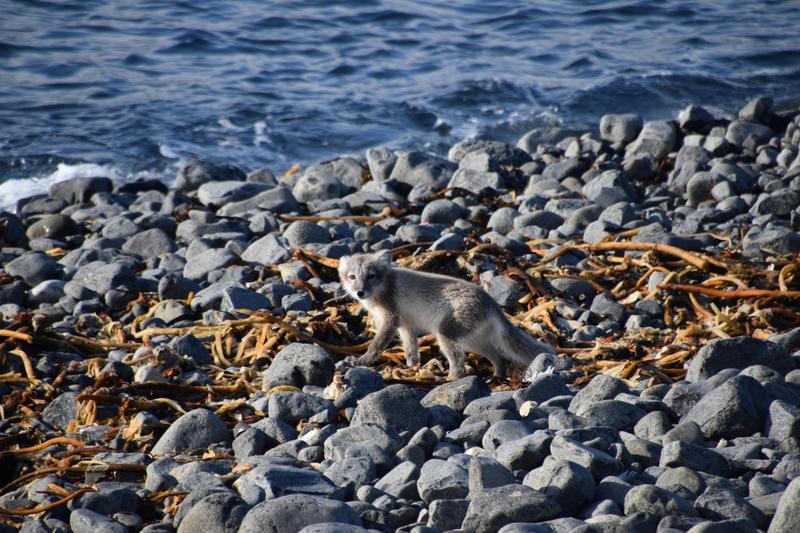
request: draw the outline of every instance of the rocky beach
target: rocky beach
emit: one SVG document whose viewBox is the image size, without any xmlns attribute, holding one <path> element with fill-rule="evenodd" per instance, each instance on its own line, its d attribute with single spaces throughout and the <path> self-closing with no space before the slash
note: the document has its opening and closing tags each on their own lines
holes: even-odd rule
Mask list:
<svg viewBox="0 0 800 533">
<path fill-rule="evenodd" d="M 643 121 L 637 114 L 603 115 L 592 132 L 543 127 L 524 134 L 515 145 L 479 139 L 458 142 L 444 158 L 424 152 L 378 148 L 302 168 L 243 168 L 213 160 L 192 160 L 181 167 L 171 187 L 158 180 L 115 181 L 104 175 L 68 179 L 0 214 L 0 532 L 253 532 L 354 533 L 366 531 L 548 533 L 574 532 L 794 532 L 800 520 L 800 112 L 781 109 L 762 96 L 724 119 L 691 104 L 674 120 Z M 390 249 L 397 265 L 464 278 L 485 287 L 515 324 L 556 347 L 559 355 L 540 354 L 505 380 L 494 379 L 489 362 L 470 355 L 465 379 L 446 381 L 447 363 L 430 337 L 421 338 L 422 367 L 406 368 L 398 340 L 373 368 L 350 366 L 344 358 L 364 353 L 374 331 L 365 310 L 344 296 L 335 271 L 340 257 L 355 253 Z"/>
</svg>

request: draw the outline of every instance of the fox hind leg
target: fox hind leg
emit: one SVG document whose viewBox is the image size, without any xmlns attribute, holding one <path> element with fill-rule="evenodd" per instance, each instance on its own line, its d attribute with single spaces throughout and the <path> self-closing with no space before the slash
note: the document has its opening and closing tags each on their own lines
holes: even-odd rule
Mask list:
<svg viewBox="0 0 800 533">
<path fill-rule="evenodd" d="M 465 355 L 463 350 L 460 345 L 453 340 L 438 334 L 437 339 L 440 349 L 448 360 L 449 368 L 448 379 L 457 379 L 462 377 L 466 374 L 465 367 Z"/>
</svg>

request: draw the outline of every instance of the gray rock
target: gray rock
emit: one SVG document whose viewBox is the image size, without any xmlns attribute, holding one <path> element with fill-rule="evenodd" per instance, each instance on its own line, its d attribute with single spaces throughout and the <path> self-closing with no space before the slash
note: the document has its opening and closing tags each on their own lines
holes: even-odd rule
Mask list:
<svg viewBox="0 0 800 533">
<path fill-rule="evenodd" d="M 87 509 L 75 509 L 70 514 L 70 528 L 75 533 L 126 533 L 129 531 L 127 527 L 120 523 L 106 516 Z"/>
<path fill-rule="evenodd" d="M 209 161 L 202 161 L 194 160 L 186 163 L 180 168 L 176 177 L 175 188 L 182 192 L 195 190 L 204 183 L 211 182 L 219 182 L 235 180 L 238 181 L 244 181 L 246 177 L 245 173 L 240 169 L 232 165 L 224 163 Z"/>
<path fill-rule="evenodd" d="M 269 234 L 250 244 L 242 254 L 241 258 L 245 261 L 258 263 L 266 265 L 274 265 L 282 263 L 292 258 L 291 253 L 288 248 L 289 244 L 287 240 L 282 236 L 278 235 Z"/>
<path fill-rule="evenodd" d="M 424 224 L 442 224 L 449 225 L 464 216 L 464 210 L 461 206 L 450 200 L 446 199 L 436 199 L 426 205 L 421 214 L 421 222 Z"/>
<path fill-rule="evenodd" d="M 331 242 L 330 234 L 322 227 L 312 222 L 302 220 L 292 222 L 282 234 L 291 248 L 301 248 L 309 244 L 316 243 L 327 243 Z"/>
<path fill-rule="evenodd" d="M 781 496 L 776 512 L 769 526 L 768 533 L 789 533 L 794 531 L 800 522 L 800 477 L 791 482 Z"/>
<path fill-rule="evenodd" d="M 470 501 L 466 499 L 439 499 L 431 502 L 429 508 L 429 514 L 427 523 L 427 527 L 434 528 L 439 531 L 459 530 L 466 515 Z"/>
<path fill-rule="evenodd" d="M 297 181 L 292 188 L 292 194 L 297 201 L 305 203 L 315 201 L 329 200 L 335 198 L 340 198 L 348 192 L 347 188 L 344 183 L 333 175 L 311 174 L 305 173 Z"/>
<path fill-rule="evenodd" d="M 324 442 L 325 458 L 331 460 L 340 460 L 345 459 L 347 450 L 374 444 L 389 454 L 393 454 L 401 448 L 402 444 L 398 435 L 392 428 L 383 428 L 376 425 L 361 425 L 347 427 L 339 430 Z"/>
<path fill-rule="evenodd" d="M 310 166 L 306 170 L 304 175 L 331 176 L 339 180 L 346 188 L 355 189 L 359 189 L 364 183 L 365 173 L 367 169 L 361 161 L 352 157 L 346 156 Z"/>
<path fill-rule="evenodd" d="M 342 502 L 325 498 L 300 494 L 293 494 L 262 502 L 251 509 L 244 518 L 239 529 L 239 533 L 294 533 L 309 525 L 333 522 L 338 522 L 353 525 L 362 526 L 358 513 Z"/>
<path fill-rule="evenodd" d="M 774 400 L 770 405 L 765 424 L 764 433 L 779 442 L 784 443 L 787 449 L 796 451 L 800 451 L 800 408 L 796 405 L 780 400 Z"/>
<path fill-rule="evenodd" d="M 714 123 L 714 116 L 701 106 L 691 104 L 679 113 L 678 121 L 681 129 L 685 131 L 698 132 L 704 132 Z"/>
<path fill-rule="evenodd" d="M 598 374 L 581 390 L 575 396 L 571 402 L 569 408 L 571 412 L 575 413 L 586 408 L 597 401 L 613 399 L 618 393 L 629 392 L 627 385 L 621 380 L 605 374 Z"/>
<path fill-rule="evenodd" d="M 510 484 L 516 484 L 517 481 L 511 471 L 510 471 L 498 461 L 487 456 L 479 456 L 471 457 L 468 467 L 469 492 L 472 493 L 488 488 L 492 488 Z"/>
<path fill-rule="evenodd" d="M 207 277 L 209 273 L 226 268 L 236 262 L 237 256 L 230 251 L 226 249 L 211 248 L 200 253 L 192 258 L 192 260 L 186 263 L 183 272 L 183 276 L 189 279 L 203 280 Z"/>
<path fill-rule="evenodd" d="M 237 459 L 244 459 L 251 456 L 262 455 L 268 448 L 270 439 L 264 432 L 257 428 L 253 427 L 249 427 L 236 436 L 232 444 L 234 455 Z"/>
<path fill-rule="evenodd" d="M 303 494 L 335 499 L 341 499 L 341 490 L 329 479 L 313 468 L 300 468 L 289 465 L 265 463 L 255 467 L 244 474 L 234 483 L 234 488 L 239 492 L 243 499 L 251 505 L 255 505 L 265 500 L 270 500 L 290 494 Z"/>
<path fill-rule="evenodd" d="M 294 425 L 303 420 L 307 420 L 319 413 L 325 412 L 333 413 L 334 409 L 333 403 L 329 400 L 301 392 L 287 391 L 273 392 L 269 397 L 268 409 L 270 418 L 277 418 L 290 424 Z"/>
<path fill-rule="evenodd" d="M 506 525 L 518 522 L 532 523 L 539 522 L 553 518 L 561 512 L 559 505 L 542 493 L 524 485 L 515 484 L 486 489 L 470 495 L 470 503 L 462 527 L 466 531 L 473 531 L 477 533 L 488 533 L 496 531 Z"/>
<path fill-rule="evenodd" d="M 225 288 L 222 292 L 222 297 L 220 305 L 220 310 L 232 313 L 239 309 L 243 309 L 255 311 L 263 310 L 272 306 L 268 298 L 262 294 L 246 289 L 239 287 L 233 286 Z"/>
<path fill-rule="evenodd" d="M 646 512 L 658 517 L 675 516 L 675 515 L 693 517 L 699 516 L 697 512 L 688 501 L 668 491 L 652 485 L 639 485 L 631 489 L 626 495 L 624 505 L 624 513 L 629 516 L 638 512 Z"/>
<path fill-rule="evenodd" d="M 676 149 L 677 145 L 677 129 L 672 121 L 653 121 L 645 123 L 636 140 L 627 146 L 625 154 L 626 160 L 643 153 L 651 155 L 657 159 L 663 158 Z"/>
<path fill-rule="evenodd" d="M 225 492 L 220 492 L 208 495 L 193 505 L 182 519 L 177 529 L 177 533 L 187 533 L 199 531 L 210 533 L 224 533 L 238 529 L 242 520 L 249 510 L 249 506 L 238 496 Z"/>
<path fill-rule="evenodd" d="M 762 228 L 754 225 L 747 233 L 742 241 L 744 255 L 749 257 L 758 259 L 775 252 L 787 254 L 800 252 L 800 235 L 788 228 L 782 227 L 772 227 Z"/>
<path fill-rule="evenodd" d="M 276 418 L 264 418 L 252 424 L 253 427 L 258 429 L 265 433 L 265 435 L 275 443 L 270 443 L 270 446 L 278 443 L 283 444 L 298 438 L 298 433 L 296 429 L 288 424 Z M 268 407 L 263 410 L 268 411 Z"/>
<path fill-rule="evenodd" d="M 351 427 L 367 424 L 374 424 L 384 427 L 390 427 L 399 432 L 404 431 L 415 432 L 426 425 L 427 415 L 425 409 L 415 395 L 407 386 L 397 384 L 389 386 L 379 391 L 370 394 L 361 399 L 356 408 L 351 421 Z"/>
<path fill-rule="evenodd" d="M 524 294 L 522 288 L 513 281 L 503 276 L 497 275 L 491 271 L 486 271 L 480 275 L 481 287 L 492 296 L 498 304 L 504 307 L 513 307 Z"/>
<path fill-rule="evenodd" d="M 447 185 L 447 188 L 462 189 L 476 195 L 488 190 L 500 191 L 506 188 L 506 184 L 505 180 L 499 173 L 493 172 L 483 172 L 467 169 L 459 169 L 455 171 Z"/>
<path fill-rule="evenodd" d="M 42 419 L 50 425 L 63 431 L 66 431 L 68 425 L 78 415 L 78 405 L 75 399 L 78 393 L 70 392 L 66 392 L 61 394 L 51 401 L 44 409 L 42 413 Z"/>
<path fill-rule="evenodd" d="M 696 444 L 702 444 L 705 439 L 701 428 L 695 421 L 686 421 L 678 424 L 673 428 L 666 432 L 661 438 L 662 445 L 672 442 L 677 441 Z"/>
<path fill-rule="evenodd" d="M 494 450 L 494 457 L 503 465 L 511 471 L 524 470 L 529 470 L 537 467 L 541 465 L 550 452 L 550 445 L 552 441 L 552 436 L 548 432 L 539 430 L 530 435 L 509 441 L 505 442 Z"/>
<path fill-rule="evenodd" d="M 502 234 L 505 234 L 511 231 L 514 227 L 514 219 L 521 215 L 515 208 L 509 207 L 501 207 L 493 212 L 486 225 L 489 228 Z"/>
<path fill-rule="evenodd" d="M 166 432 L 160 437 L 154 446 L 151 453 L 156 454 L 168 454 L 196 449 L 203 449 L 214 443 L 228 443 L 232 440 L 230 433 L 221 418 L 215 414 L 205 409 L 195 409 L 183 415 L 170 425 Z"/>
<path fill-rule="evenodd" d="M 145 258 L 158 257 L 164 254 L 175 251 L 175 243 L 162 229 L 156 228 L 152 228 L 140 232 L 126 240 L 122 247 L 123 252 Z"/>
<path fill-rule="evenodd" d="M 466 469 L 452 462 L 439 459 L 431 459 L 422 466 L 417 483 L 417 487 L 422 500 L 429 503 L 437 499 L 465 498 L 469 491 L 468 473 Z"/>
<path fill-rule="evenodd" d="M 453 175 L 455 165 L 446 160 L 417 151 L 402 151 L 396 153 L 397 159 L 389 178 L 413 186 L 420 185 L 436 189 L 444 187 Z"/>
<path fill-rule="evenodd" d="M 590 471 L 595 478 L 599 480 L 609 475 L 615 475 L 623 470 L 623 466 L 621 462 L 604 452 L 567 437 L 556 435 L 552 442 L 550 447 L 552 456 L 556 459 L 572 462 L 582 466 Z"/>
<path fill-rule="evenodd" d="M 378 182 L 386 181 L 391 173 L 397 158 L 393 152 L 383 146 L 376 148 L 369 148 L 366 152 L 366 157 L 368 168 L 373 179 Z"/>
<path fill-rule="evenodd" d="M 571 177 L 576 178 L 581 176 L 586 170 L 588 165 L 586 161 L 577 157 L 569 157 L 562 160 L 549 164 L 542 173 L 542 177 L 547 180 L 555 180 L 559 182 Z"/>
<path fill-rule="evenodd" d="M 595 496 L 596 485 L 591 473 L 585 468 L 575 463 L 564 460 L 553 459 L 547 461 L 540 467 L 530 471 L 524 478 L 523 484 L 543 493 L 557 502 L 565 513 L 571 514 L 576 512 L 587 503 L 592 501 Z"/>
<path fill-rule="evenodd" d="M 61 271 L 60 265 L 47 255 L 41 252 L 34 252 L 30 253 L 26 253 L 8 262 L 4 265 L 5 271 L 12 276 L 19 277 L 27 284 L 32 287 L 48 279 L 55 279 L 60 275 Z"/>
<path fill-rule="evenodd" d="M 296 212 L 300 209 L 299 203 L 292 193 L 290 189 L 282 185 L 259 194 L 258 197 L 260 200 L 258 207 L 273 213 L 279 213 L 283 214 L 287 213 Z"/>
<path fill-rule="evenodd" d="M 459 142 L 452 146 L 448 153 L 448 159 L 456 163 L 461 162 L 464 157 L 470 154 L 480 153 L 488 156 L 494 164 L 501 166 L 513 166 L 518 167 L 530 161 L 531 157 L 524 151 L 519 148 L 499 141 L 483 139 L 470 139 Z"/>
<path fill-rule="evenodd" d="M 363 485 L 373 482 L 376 478 L 375 464 L 369 457 L 353 457 L 334 462 L 325 470 L 324 475 L 338 486 L 354 491 Z"/>
<path fill-rule="evenodd" d="M 238 202 L 254 196 L 273 187 L 267 184 L 252 182 L 245 182 L 234 180 L 232 181 L 215 181 L 203 183 L 198 189 L 197 194 L 198 200 L 205 206 L 219 207 L 231 202 Z"/>
<path fill-rule="evenodd" d="M 572 394 L 563 377 L 554 373 L 545 372 L 535 376 L 527 387 L 516 392 L 514 396 L 517 406 L 521 406 L 524 401 L 532 401 L 540 404 L 559 396 L 564 396 Z"/>
<path fill-rule="evenodd" d="M 619 430 L 632 428 L 647 412 L 633 404 L 619 400 L 613 399 L 611 400 L 600 400 L 590 404 L 581 406 L 580 408 L 572 411 L 577 415 L 585 418 L 600 426 L 609 426 Z"/>
<path fill-rule="evenodd" d="M 73 276 L 72 281 L 80 284 L 84 286 L 98 294 L 104 294 L 113 289 L 121 287 L 126 288 L 132 288 L 135 282 L 135 275 L 132 269 L 124 263 L 112 263 L 108 264 L 102 261 L 93 261 L 81 267 Z"/>
<path fill-rule="evenodd" d="M 763 365 L 774 369 L 783 374 L 787 373 L 794 368 L 793 360 L 784 349 L 773 343 L 759 340 L 746 336 L 722 339 L 712 341 L 702 347 L 690 361 L 687 371 L 686 379 L 691 382 L 709 378 L 725 368 L 743 369 L 753 365 Z"/>
<path fill-rule="evenodd" d="M 58 198 L 63 200 L 70 204 L 88 202 L 94 193 L 108 192 L 112 192 L 113 184 L 109 178 L 105 177 L 77 177 L 54 183 L 50 186 L 49 195 L 54 198 Z"/>
<path fill-rule="evenodd" d="M 482 441 L 482 447 L 489 451 L 493 451 L 500 447 L 504 443 L 530 435 L 532 431 L 528 425 L 520 421 L 503 419 L 493 423 L 483 436 Z"/>
<path fill-rule="evenodd" d="M 715 475 L 726 476 L 730 474 L 730 465 L 728 460 L 722 455 L 712 449 L 706 448 L 700 445 L 686 442 L 674 441 L 665 444 L 662 449 L 660 465 L 668 467 L 686 467 L 696 471 L 700 471 Z"/>
<path fill-rule="evenodd" d="M 716 521 L 728 519 L 746 519 L 759 529 L 764 529 L 768 524 L 768 520 L 760 510 L 742 498 L 735 492 L 731 490 L 714 488 L 710 487 L 695 500 L 694 506 L 702 517 Z"/>
<path fill-rule="evenodd" d="M 729 380 L 707 394 L 683 417 L 683 421 L 694 421 L 699 425 L 706 438 L 711 439 L 725 437 L 732 438 L 751 435 L 761 430 L 763 426 L 763 412 L 762 406 L 765 393 L 763 387 L 755 380 L 747 376 L 738 376 Z"/>
<path fill-rule="evenodd" d="M 60 239 L 80 233 L 81 227 L 67 215 L 58 213 L 45 216 L 29 226 L 25 233 L 29 240 L 41 238 Z"/>
<path fill-rule="evenodd" d="M 477 376 L 468 376 L 458 380 L 440 385 L 431 390 L 421 401 L 422 406 L 427 407 L 438 404 L 447 406 L 459 413 L 464 412 L 465 408 L 471 403 L 481 398 L 486 397 L 491 394 L 491 390 L 481 378 Z"/>
<path fill-rule="evenodd" d="M 32 288 L 31 289 L 28 294 L 28 304 L 54 303 L 64 296 L 64 288 L 67 283 L 63 280 L 52 279 L 50 280 L 43 281 Z"/>
<path fill-rule="evenodd" d="M 401 462 L 375 483 L 375 488 L 384 492 L 394 497 L 402 497 L 401 490 L 405 485 L 411 482 L 416 482 L 420 472 L 420 467 L 416 464 L 410 461 Z"/>
<path fill-rule="evenodd" d="M 602 139 L 611 143 L 627 143 L 633 140 L 638 136 L 643 124 L 641 118 L 635 114 L 606 114 L 601 117 L 600 124 L 600 134 Z"/>
<path fill-rule="evenodd" d="M 263 375 L 263 389 L 267 391 L 276 386 L 283 385 L 290 385 L 301 388 L 307 385 L 326 386 L 331 382 L 334 371 L 334 362 L 332 357 L 328 352 L 316 345 L 303 343 L 291 343 L 276 354 L 272 362 Z"/>
<path fill-rule="evenodd" d="M 664 412 L 660 411 L 653 411 L 640 418 L 634 427 L 634 434 L 640 438 L 651 441 L 656 442 L 657 438 L 663 435 L 672 428 L 668 415 Z"/>
<path fill-rule="evenodd" d="M 756 123 L 739 120 L 734 120 L 729 125 L 725 134 L 725 140 L 735 146 L 742 148 L 748 139 L 752 138 L 756 145 L 764 144 L 768 142 L 773 133 L 769 127 Z"/>
<path fill-rule="evenodd" d="M 587 199 L 598 204 L 603 207 L 607 207 L 620 202 L 633 202 L 636 198 L 636 189 L 624 173 L 617 170 L 611 170 L 602 173 L 584 185 L 582 191 Z"/>
<path fill-rule="evenodd" d="M 698 496 L 704 492 L 707 486 L 706 481 L 694 469 L 684 466 L 680 466 L 673 468 L 669 468 L 660 475 L 656 481 L 655 485 L 660 488 L 671 492 L 689 501 L 694 501 Z"/>
</svg>

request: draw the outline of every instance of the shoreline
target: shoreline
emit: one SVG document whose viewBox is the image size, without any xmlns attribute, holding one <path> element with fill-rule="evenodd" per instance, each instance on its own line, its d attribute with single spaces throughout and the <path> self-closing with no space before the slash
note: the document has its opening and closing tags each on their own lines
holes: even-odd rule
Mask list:
<svg viewBox="0 0 800 533">
<path fill-rule="evenodd" d="M 706 520 L 748 530 L 789 531 L 800 503 L 800 468 L 800 270 L 800 114 L 779 114 L 768 97 L 749 102 L 732 121 L 718 119 L 697 105 L 688 106 L 676 121 L 644 121 L 632 114 L 604 115 L 597 134 L 559 137 L 558 132 L 533 130 L 513 145 L 473 139 L 454 144 L 447 157 L 379 148 L 276 175 L 203 160 L 184 164 L 171 189 L 158 180 L 116 183 L 103 176 L 60 181 L 47 194 L 19 201 L 16 214 L 0 211 L 0 340 L 4 357 L 0 362 L 0 453 L 9 474 L 1 481 L 0 508 L 44 512 L 40 525 L 86 530 L 190 531 L 195 528 L 294 531 L 314 523 L 348 522 L 353 527 L 320 526 L 303 531 L 446 531 L 550 531 L 673 527 L 684 531 Z M 529 332 L 560 347 L 560 357 L 540 355 L 506 382 L 492 381 L 490 363 L 471 356 L 466 378 L 450 384 L 435 342 L 422 341 L 423 368 L 406 369 L 396 343 L 373 370 L 342 365 L 342 356 L 363 351 L 372 334 L 357 304 L 330 301 L 341 295 L 335 271 L 337 259 L 354 252 L 386 249 L 404 266 L 454 275 L 479 283 Z M 98 475 L 81 458 L 113 465 Z M 55 461 L 64 473 L 39 474 Z"/>
</svg>

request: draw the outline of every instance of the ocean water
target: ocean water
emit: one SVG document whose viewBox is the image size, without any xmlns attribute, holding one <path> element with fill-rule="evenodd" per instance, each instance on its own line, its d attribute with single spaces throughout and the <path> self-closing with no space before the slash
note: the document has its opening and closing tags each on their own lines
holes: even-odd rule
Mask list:
<svg viewBox="0 0 800 533">
<path fill-rule="evenodd" d="M 456 141 L 476 135 L 513 142 L 527 130 L 543 126 L 594 127 L 603 113 L 631 111 L 650 119 L 674 117 L 687 103 L 700 103 L 719 115 L 730 115 L 754 95 L 766 94 L 778 100 L 800 96 L 800 8 L 795 0 L 750 1 L 714 0 L 540 0 L 451 0 L 447 1 L 333 0 L 144 0 L 127 3 L 119 0 L 0 0 L 0 208 L 10 206 L 21 196 L 46 190 L 51 182 L 77 175 L 106 175 L 123 180 L 143 175 L 171 180 L 180 161 L 193 156 L 225 160 L 248 170 L 265 166 L 279 173 L 295 163 L 308 164 L 379 145 L 443 152 Z"/>
</svg>

